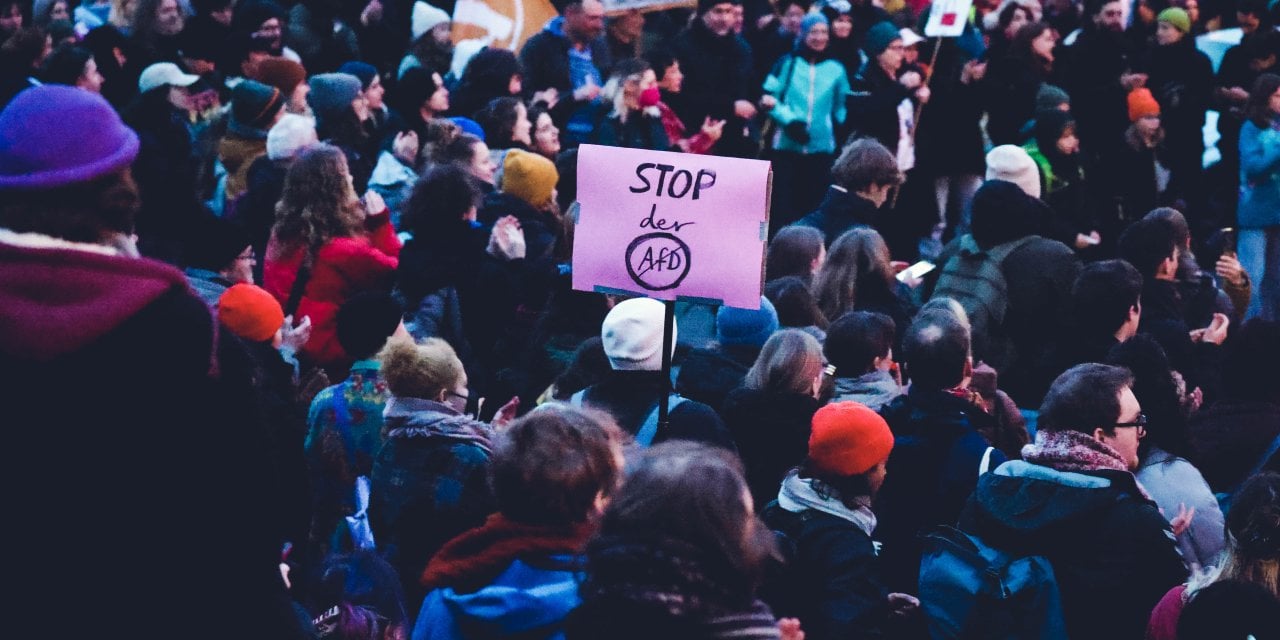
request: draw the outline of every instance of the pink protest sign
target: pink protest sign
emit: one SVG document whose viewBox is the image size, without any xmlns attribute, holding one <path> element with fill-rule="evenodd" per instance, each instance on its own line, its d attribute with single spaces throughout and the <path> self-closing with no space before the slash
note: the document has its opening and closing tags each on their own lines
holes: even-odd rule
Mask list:
<svg viewBox="0 0 1280 640">
<path fill-rule="evenodd" d="M 759 309 L 768 216 L 769 162 L 589 145 L 580 146 L 578 161 L 578 214 L 574 232 L 573 288 L 578 290 L 628 292 L 662 300 L 701 299 L 740 308 Z"/>
</svg>

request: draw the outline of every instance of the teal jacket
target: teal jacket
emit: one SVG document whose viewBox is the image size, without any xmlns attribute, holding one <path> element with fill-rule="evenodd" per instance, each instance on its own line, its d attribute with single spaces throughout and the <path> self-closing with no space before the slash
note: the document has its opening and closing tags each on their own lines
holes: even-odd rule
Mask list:
<svg viewBox="0 0 1280 640">
<path fill-rule="evenodd" d="M 1240 195 L 1238 210 L 1239 227 L 1255 229 L 1280 225 L 1280 131 L 1273 127 L 1261 130 L 1252 121 L 1246 121 L 1241 129 L 1239 145 L 1241 178 Z"/>
<path fill-rule="evenodd" d="M 775 150 L 806 154 L 834 152 L 837 147 L 834 130 L 846 118 L 846 99 L 851 92 L 844 66 L 836 59 L 826 59 L 814 64 L 793 52 L 779 59 L 763 84 L 764 91 L 776 99 L 778 104 L 770 111 L 770 117 L 779 125 L 772 142 Z M 787 136 L 781 129 L 796 120 L 806 123 L 810 138 L 809 142 L 803 145 Z"/>
</svg>

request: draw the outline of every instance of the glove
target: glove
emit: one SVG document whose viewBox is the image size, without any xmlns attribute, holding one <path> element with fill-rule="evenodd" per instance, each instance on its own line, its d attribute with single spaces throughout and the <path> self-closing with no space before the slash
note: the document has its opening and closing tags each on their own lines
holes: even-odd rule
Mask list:
<svg viewBox="0 0 1280 640">
<path fill-rule="evenodd" d="M 802 145 L 808 144 L 811 139 L 805 123 L 800 121 L 794 121 L 787 124 L 783 127 L 783 131 L 789 138 Z"/>
</svg>

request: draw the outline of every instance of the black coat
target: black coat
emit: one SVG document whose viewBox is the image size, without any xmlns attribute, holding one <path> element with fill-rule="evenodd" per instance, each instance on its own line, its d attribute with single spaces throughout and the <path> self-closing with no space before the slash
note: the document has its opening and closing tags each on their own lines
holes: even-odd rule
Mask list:
<svg viewBox="0 0 1280 640">
<path fill-rule="evenodd" d="M 757 509 L 777 498 L 780 483 L 790 469 L 800 464 L 806 456 L 812 416 L 821 405 L 811 395 L 788 392 L 768 391 L 739 387 L 730 393 L 724 402 L 721 414 L 737 446 L 745 468 L 748 485 L 755 500 Z"/>
<path fill-rule="evenodd" d="M 1258 459 L 1280 433 L 1280 405 L 1263 401 L 1224 400 L 1213 404 L 1193 416 L 1189 425 L 1189 436 L 1191 447 L 1191 459 L 1215 492 L 1229 492 L 1243 482 L 1247 473 L 1257 466 Z"/>
<path fill-rule="evenodd" d="M 1107 157 L 1120 143 L 1122 134 L 1129 125 L 1127 109 L 1127 92 L 1119 81 L 1120 75 L 1130 71 L 1136 60 L 1136 54 L 1129 40 L 1122 34 L 1115 34 L 1088 27 L 1071 47 L 1060 47 L 1057 55 L 1059 83 L 1071 96 L 1071 110 L 1077 121 L 1083 148 L 1098 156 Z"/>
<path fill-rule="evenodd" d="M 912 93 L 894 78 L 890 77 L 874 58 L 868 60 L 850 82 L 851 93 L 847 100 L 846 127 L 849 135 L 873 137 L 893 153 L 897 152 L 900 133 L 898 105 Z"/>
<path fill-rule="evenodd" d="M 877 557 L 872 538 L 851 522 L 814 510 L 793 513 L 782 509 L 775 501 L 761 513 L 765 523 L 779 535 L 780 546 L 788 562 L 781 574 L 767 581 L 760 594 L 779 617 L 797 617 L 803 621 L 805 636 L 811 640 L 840 640 L 884 637 L 890 614 L 887 598 L 888 590 L 880 577 Z"/>
<path fill-rule="evenodd" d="M 962 530 L 978 536 L 990 546 L 1046 556 L 1054 568 L 1069 637 L 1124 640 L 1142 637 L 1152 609 L 1168 590 L 1186 580 L 1188 573 L 1179 554 L 1169 524 L 1154 502 L 1143 497 L 1131 472 L 1102 471 L 1067 474 L 1016 460 L 981 478 L 975 492 L 958 521 Z M 1092 488 L 1077 486 L 1085 481 L 1107 485 Z"/>
<path fill-rule="evenodd" d="M 1037 93 L 1046 76 L 1029 59 L 1012 56 L 1006 47 L 1004 54 L 991 60 L 986 74 L 981 84 L 988 116 L 987 130 L 994 145 L 1012 144 L 1021 145 L 1026 141 L 1025 136 L 1021 133 L 1026 123 L 1034 117 Z"/>
<path fill-rule="evenodd" d="M 981 124 L 983 109 L 980 86 L 975 82 L 966 85 L 960 81 L 963 67 L 971 58 L 952 38 L 943 38 L 930 83 L 931 97 L 921 110 L 916 139 L 916 169 L 930 175 L 951 175 L 958 174 L 981 175 L 985 172 L 985 152 Z"/>
<path fill-rule="evenodd" d="M 1208 325 L 1192 326 L 1188 319 L 1211 317 L 1216 297 L 1186 297 L 1180 283 L 1145 277 L 1141 299 L 1142 309 L 1139 331 L 1149 334 L 1159 342 L 1168 356 L 1171 367 L 1185 375 L 1188 389 L 1200 386 L 1209 402 L 1217 398 L 1221 350 L 1220 346 L 1205 342 L 1192 342 L 1189 336 L 1190 330 Z"/>
<path fill-rule="evenodd" d="M 249 168 L 246 191 L 235 204 L 234 217 L 248 233 L 255 253 L 260 258 L 254 268 L 256 281 L 261 282 L 263 265 L 267 245 L 275 222 L 276 204 L 280 201 L 287 171 L 286 163 L 274 161 L 264 155 L 255 160 Z"/>
<path fill-rule="evenodd" d="M 748 99 L 757 92 L 750 87 L 753 74 L 753 58 L 751 49 L 742 37 L 731 33 L 725 36 L 716 36 L 699 20 L 695 20 L 690 26 L 678 35 L 672 44 L 672 53 L 680 60 L 685 79 L 683 89 L 669 105 L 680 117 L 688 131 L 699 131 L 707 116 L 717 119 L 731 119 L 724 131 L 729 132 L 734 126 L 741 127 L 742 121 L 734 115 L 734 101 Z"/>
<path fill-rule="evenodd" d="M 0 340 L 0 399 L 6 408 L 6 424 L 28 426 L 10 431 L 6 471 L 13 484 L 7 502 L 13 514 L 23 514 L 24 552 L 11 557 L 6 572 L 32 589 L 62 594 L 59 598 L 21 597 L 23 610 L 58 622 L 62 634 L 93 636 L 103 621 L 147 601 L 149 623 L 201 638 L 244 636 L 243 618 L 207 615 L 210 610 L 237 611 L 263 623 L 246 635 L 258 637 L 298 637 L 285 631 L 293 616 L 278 571 L 282 541 L 273 527 L 272 480 L 267 435 L 250 377 L 252 362 L 234 337 L 218 329 L 207 306 L 190 292 L 181 272 L 149 260 L 110 257 L 74 250 L 26 250 L 0 244 L 0 306 L 6 310 L 6 327 Z M 65 615 L 68 602 L 75 602 L 76 616 Z M 55 330 L 56 340 L 40 339 Z"/>
<path fill-rule="evenodd" d="M 639 112 L 632 112 L 624 123 L 619 117 L 610 116 L 600 119 L 599 124 L 594 130 L 591 140 L 593 144 L 639 149 L 663 151 L 672 150 L 672 145 L 660 118 Z M 603 104 L 600 108 L 604 110 L 612 110 Z"/>
<path fill-rule="evenodd" d="M 980 464 L 990 444 L 978 433 L 977 427 L 995 429 L 993 418 L 966 400 L 941 391 L 926 391 L 914 388 L 891 402 L 880 411 L 894 434 L 894 446 L 887 463 L 887 476 L 873 507 L 879 522 L 874 536 L 883 543 L 882 556 L 884 578 L 892 590 L 916 593 L 920 554 L 917 536 L 924 527 L 954 524 L 977 483 Z M 993 449 L 988 463 L 991 470 L 1006 460 L 1004 453 Z"/>
<path fill-rule="evenodd" d="M 738 345 L 693 349 L 685 356 L 676 380 L 676 390 L 685 397 L 715 407 L 721 407 L 730 392 L 742 383 L 748 371 L 759 355 L 760 348 Z"/>
<path fill-rule="evenodd" d="M 1167 142 L 1177 169 L 1199 175 L 1204 151 L 1203 132 L 1206 111 L 1209 107 L 1214 83 L 1212 64 L 1206 55 L 1198 50 L 1192 37 L 1186 36 L 1180 42 L 1170 45 L 1157 45 L 1146 51 L 1141 68 L 1150 75 L 1146 84 L 1161 106 L 1161 123 L 1167 134 Z"/>
<path fill-rule="evenodd" d="M 828 188 L 825 197 L 817 209 L 800 219 L 795 224 L 819 229 L 824 235 L 826 244 L 829 248 L 840 235 L 852 228 L 876 226 L 878 210 L 872 202 L 856 194 L 833 186 Z"/>
<path fill-rule="evenodd" d="M 520 61 L 522 73 L 522 85 L 527 96 L 549 88 L 558 90 L 559 100 L 553 111 L 554 119 L 562 127 L 572 113 L 588 104 L 575 101 L 572 96 L 574 89 L 570 73 L 569 51 L 572 45 L 569 39 L 561 33 L 544 28 L 526 41 L 520 52 Z M 591 44 L 591 53 L 593 64 L 599 71 L 602 78 L 607 78 L 613 63 L 606 39 L 602 36 Z"/>
<path fill-rule="evenodd" d="M 632 435 L 636 434 L 656 404 L 661 393 L 661 373 L 656 371 L 626 371 L 614 370 L 600 382 L 585 389 L 584 402 L 587 406 L 605 411 L 612 415 L 622 429 Z M 658 430 L 654 443 L 678 439 L 698 441 L 730 449 L 734 448 L 733 441 L 720 417 L 712 407 L 697 401 L 686 401 L 670 411 L 668 427 Z"/>
</svg>

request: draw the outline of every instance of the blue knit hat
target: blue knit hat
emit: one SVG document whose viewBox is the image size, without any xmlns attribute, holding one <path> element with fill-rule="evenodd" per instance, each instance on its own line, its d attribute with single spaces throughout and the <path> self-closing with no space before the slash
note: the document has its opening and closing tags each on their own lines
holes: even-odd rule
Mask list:
<svg viewBox="0 0 1280 640">
<path fill-rule="evenodd" d="M 807 36 L 810 29 L 819 24 L 823 25 L 830 26 L 828 19 L 821 13 L 809 13 L 802 20 L 799 30 L 798 38 L 801 42 Z"/>
<path fill-rule="evenodd" d="M 485 134 L 483 128 L 475 121 L 469 118 L 458 116 L 447 118 L 460 128 L 463 133 L 469 134 L 478 138 L 482 141 L 485 141 Z"/>
<path fill-rule="evenodd" d="M 135 132 L 124 124 L 114 109 L 99 95 L 71 86 L 45 85 L 27 89 L 18 94 L 0 114 L 0 191 L 22 189 L 43 190 L 87 182 L 129 167 L 138 154 L 139 140 Z"/>
<path fill-rule="evenodd" d="M 361 82 L 363 89 L 367 89 L 374 79 L 378 74 L 377 70 L 374 66 L 362 61 L 349 61 L 340 66 L 337 72 L 352 75 L 358 78 Z"/>
<path fill-rule="evenodd" d="M 771 335 L 779 329 L 779 322 L 776 310 L 770 301 L 762 295 L 760 308 L 756 310 L 741 309 L 723 306 L 718 310 L 716 318 L 716 339 L 722 345 L 745 345 L 762 347 Z"/>
<path fill-rule="evenodd" d="M 870 29 L 866 34 L 863 47 L 867 54 L 872 57 L 877 56 L 888 48 L 894 40 L 901 40 L 901 35 L 899 29 L 890 22 L 885 21 L 877 24 Z"/>
</svg>

